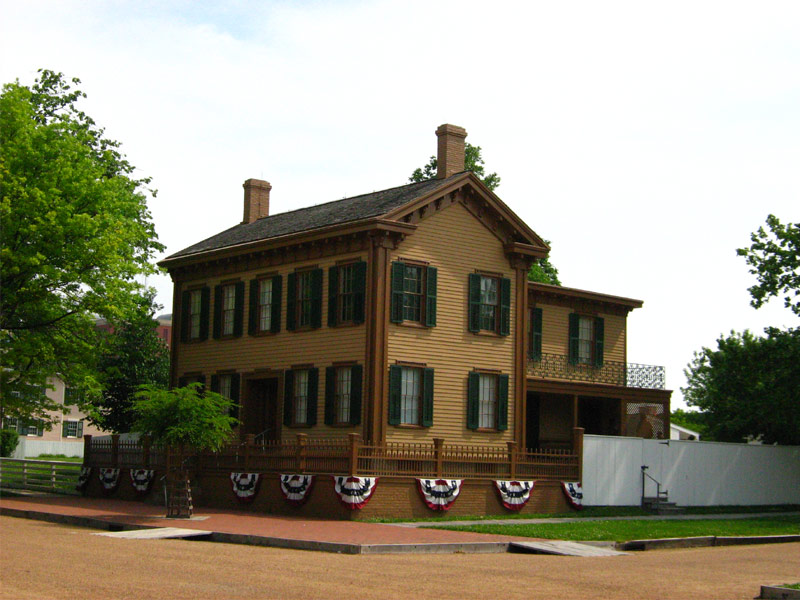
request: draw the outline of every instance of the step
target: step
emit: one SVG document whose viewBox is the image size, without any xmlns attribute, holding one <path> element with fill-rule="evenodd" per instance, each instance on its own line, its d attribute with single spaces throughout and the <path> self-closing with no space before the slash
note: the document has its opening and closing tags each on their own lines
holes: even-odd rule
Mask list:
<svg viewBox="0 0 800 600">
<path fill-rule="evenodd" d="M 550 541 L 538 540 L 540 541 L 520 542 L 509 542 L 509 551 L 542 554 L 570 556 L 592 557 L 607 556 L 617 556 L 627 554 L 606 546 L 598 546 L 568 541 L 560 541 L 556 540 Z"/>
<path fill-rule="evenodd" d="M 211 536 L 213 532 L 202 530 L 169 527 L 159 528 L 141 529 L 113 532 L 107 532 L 95 533 L 92 535 L 128 539 L 158 539 L 179 538 L 196 537 Z"/>
</svg>

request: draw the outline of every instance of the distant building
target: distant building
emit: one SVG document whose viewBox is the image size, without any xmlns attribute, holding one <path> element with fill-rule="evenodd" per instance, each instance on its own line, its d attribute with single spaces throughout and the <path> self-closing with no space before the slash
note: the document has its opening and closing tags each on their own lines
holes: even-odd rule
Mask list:
<svg viewBox="0 0 800 600">
<path fill-rule="evenodd" d="M 700 440 L 700 433 L 670 422 L 670 439 L 677 440 Z"/>
</svg>

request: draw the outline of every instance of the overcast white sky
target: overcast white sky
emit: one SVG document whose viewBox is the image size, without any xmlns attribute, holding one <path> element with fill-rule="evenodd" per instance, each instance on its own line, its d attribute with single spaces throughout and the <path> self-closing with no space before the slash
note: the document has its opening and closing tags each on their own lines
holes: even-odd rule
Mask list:
<svg viewBox="0 0 800 600">
<path fill-rule="evenodd" d="M 552 241 L 552 258 L 564 285 L 645 300 L 629 317 L 629 362 L 665 365 L 675 407 L 682 407 L 683 370 L 694 352 L 732 329 L 760 331 L 767 325 L 798 326 L 797 320 L 778 300 L 757 311 L 749 306 L 747 288 L 755 282 L 734 249 L 749 245 L 749 236 L 772 212 L 785 222 L 800 222 L 800 2 L 571 2 L 373 1 L 321 2 L 63 1 L 0 0 L 0 81 L 31 84 L 40 66 L 78 77 L 89 96 L 83 106 L 159 191 L 150 208 L 167 255 L 242 221 L 242 181 L 253 176 L 272 182 L 272 214 L 401 184 L 436 151 L 435 127 L 446 121 L 467 128 L 470 143 L 482 146 L 487 168 L 503 177 L 497 194 L 541 236 Z M 167 276 L 151 280 L 167 313 L 171 310 L 172 285 Z"/>
</svg>

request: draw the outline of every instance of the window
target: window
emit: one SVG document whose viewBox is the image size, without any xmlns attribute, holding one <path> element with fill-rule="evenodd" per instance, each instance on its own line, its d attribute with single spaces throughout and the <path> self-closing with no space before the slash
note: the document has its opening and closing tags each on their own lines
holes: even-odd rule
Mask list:
<svg viewBox="0 0 800 600">
<path fill-rule="evenodd" d="M 391 321 L 395 323 L 412 322 L 431 327 L 436 326 L 436 305 L 438 272 L 435 267 L 419 265 L 395 261 L 392 265 L 392 278 Z"/>
<path fill-rule="evenodd" d="M 244 297 L 244 281 L 219 285 L 215 287 L 214 312 L 214 338 L 219 339 L 225 337 L 237 337 L 242 335 L 242 328 Z"/>
<path fill-rule="evenodd" d="M 364 322 L 365 289 L 366 285 L 366 262 L 362 261 L 348 264 L 333 266 L 329 268 L 328 321 L 329 326 L 345 323 L 359 324 Z"/>
<path fill-rule="evenodd" d="M 469 373 L 468 382 L 467 424 L 468 429 L 477 430 L 504 431 L 508 428 L 507 422 L 508 418 L 508 396 L 509 376 L 505 374 L 478 372 Z"/>
<path fill-rule="evenodd" d="M 530 315 L 529 348 L 529 357 L 536 362 L 542 360 L 542 338 L 543 316 L 543 309 L 539 308 L 530 308 Z"/>
<path fill-rule="evenodd" d="M 280 331 L 281 291 L 282 279 L 280 275 L 265 277 L 250 280 L 249 320 L 248 333 L 254 335 L 267 332 L 276 333 Z"/>
<path fill-rule="evenodd" d="M 64 405 L 69 406 L 77 405 L 83 401 L 83 394 L 79 389 L 67 387 L 66 386 L 64 396 Z"/>
<path fill-rule="evenodd" d="M 434 371 L 430 368 L 393 365 L 390 369 L 390 382 L 389 423 L 393 425 L 414 425 L 428 427 L 433 425 L 433 415 Z"/>
<path fill-rule="evenodd" d="M 315 269 L 295 272 L 288 274 L 287 329 L 292 330 L 321 327 L 322 289 L 322 269 Z"/>
<path fill-rule="evenodd" d="M 599 367 L 603 366 L 604 356 L 604 318 L 572 313 L 569 317 L 569 363 L 575 365 L 588 365 Z"/>
<path fill-rule="evenodd" d="M 236 373 L 224 373 L 222 374 L 216 374 L 211 376 L 211 391 L 216 392 L 232 401 L 232 404 L 229 415 L 237 419 L 239 415 L 240 381 L 240 375 Z"/>
<path fill-rule="evenodd" d="M 469 277 L 469 331 L 476 333 L 483 331 L 487 331 L 505 335 L 510 335 L 510 316 L 511 294 L 510 279 L 501 277 L 472 273 Z"/>
<path fill-rule="evenodd" d="M 299 368 L 286 371 L 284 389 L 284 425 L 289 426 L 312 426 L 316 424 L 317 404 L 318 368 Z"/>
<path fill-rule="evenodd" d="M 83 436 L 83 420 L 66 420 L 62 422 L 62 437 L 79 438 Z"/>
<path fill-rule="evenodd" d="M 207 340 L 208 334 L 210 292 L 209 288 L 205 287 L 196 289 L 187 290 L 182 293 L 181 308 L 180 333 L 180 338 L 182 342 L 200 341 Z"/>
<path fill-rule="evenodd" d="M 361 413 L 362 378 L 363 368 L 359 365 L 350 365 L 348 366 L 332 366 L 326 368 L 325 424 L 330 425 L 356 425 L 360 423 Z"/>
</svg>

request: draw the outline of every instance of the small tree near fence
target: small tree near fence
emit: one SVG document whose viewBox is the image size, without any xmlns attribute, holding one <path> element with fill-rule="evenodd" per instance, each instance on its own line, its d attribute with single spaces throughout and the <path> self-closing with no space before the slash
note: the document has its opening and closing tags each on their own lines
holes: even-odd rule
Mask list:
<svg viewBox="0 0 800 600">
<path fill-rule="evenodd" d="M 204 390 L 202 384 L 194 383 L 184 387 L 169 390 L 155 386 L 141 386 L 135 397 L 133 408 L 135 419 L 133 430 L 166 447 L 168 459 L 167 470 L 167 516 L 191 516 L 191 491 L 188 484 L 188 470 L 183 459 L 186 451 L 216 451 L 223 447 L 232 437 L 233 428 L 239 421 L 230 415 L 232 402 L 219 394 Z M 177 455 L 177 463 L 169 464 L 169 457 Z M 176 511 L 173 507 L 183 507 Z"/>
</svg>

